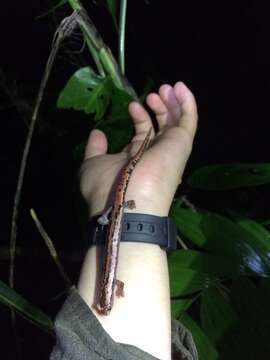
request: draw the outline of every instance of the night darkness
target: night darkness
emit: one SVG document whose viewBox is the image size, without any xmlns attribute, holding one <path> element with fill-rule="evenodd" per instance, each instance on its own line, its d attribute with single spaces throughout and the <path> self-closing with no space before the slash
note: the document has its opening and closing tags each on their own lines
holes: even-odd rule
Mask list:
<svg viewBox="0 0 270 360">
<path fill-rule="evenodd" d="M 151 77 L 155 83 L 155 90 L 163 83 L 167 82 L 172 84 L 179 80 L 184 81 L 194 93 L 198 103 L 199 115 L 199 126 L 192 154 L 187 169 L 187 173 L 201 166 L 229 162 L 269 162 L 269 40 L 270 36 L 269 13 L 263 2 L 253 0 L 217 2 L 143 0 L 129 1 L 127 23 L 127 77 L 140 94 L 146 78 Z M 58 250 L 64 247 L 63 262 L 72 280 L 76 282 L 81 263 L 71 258 L 70 254 L 79 250 L 82 236 L 77 201 L 77 176 L 78 164 L 74 156 L 73 148 L 87 136 L 92 125 L 83 114 L 74 111 L 60 111 L 55 108 L 57 96 L 70 76 L 78 67 L 87 65 L 90 60 L 87 51 L 81 51 L 77 56 L 75 52 L 83 48 L 79 31 L 74 39 L 66 42 L 59 53 L 46 91 L 39 122 L 34 137 L 26 173 L 20 208 L 18 236 L 18 244 L 23 254 L 16 259 L 15 280 L 17 290 L 53 317 L 65 297 L 57 297 L 64 289 L 64 285 L 29 215 L 29 209 L 33 206 Z M 29 110 L 25 104 L 19 113 L 9 95 L 29 106 L 33 106 L 48 55 L 55 27 L 71 11 L 67 5 L 56 12 L 55 17 L 49 16 L 35 19 L 50 7 L 50 1 L 40 0 L 31 2 L 4 2 L 0 15 L 1 51 L 0 65 L 1 73 L 0 95 L 1 105 L 1 148 L 0 155 L 1 177 L 0 195 L 1 201 L 1 248 L 8 247 L 13 201 L 20 161 L 27 132 L 27 124 L 30 120 Z M 18 316 L 18 326 L 24 358 L 30 358 L 34 353 L 36 358 L 47 359 L 53 342 L 49 337 Z M 107 43 L 112 49 L 116 50 L 116 38 L 111 20 L 105 9 L 91 2 L 87 7 L 89 14 Z M 12 332 L 10 328 L 9 312 L 1 305 L 0 310 L 2 339 L 1 352 L 6 352 L 5 359 L 15 359 Z M 270 191 L 266 188 L 263 196 L 258 192 L 251 195 L 252 203 L 266 211 Z M 8 283 L 8 259 L 1 255 L 0 262 L 0 279 Z M 30 342 L 35 349 L 30 349 Z"/>
</svg>

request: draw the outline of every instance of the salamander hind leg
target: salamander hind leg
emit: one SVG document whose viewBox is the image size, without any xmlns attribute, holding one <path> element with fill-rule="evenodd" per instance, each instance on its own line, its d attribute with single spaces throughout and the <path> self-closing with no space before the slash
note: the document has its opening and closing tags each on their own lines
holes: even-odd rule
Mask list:
<svg viewBox="0 0 270 360">
<path fill-rule="evenodd" d="M 135 209 L 136 207 L 135 201 L 133 200 L 127 200 L 124 205 L 125 207 L 126 208 L 131 209 Z"/>
<path fill-rule="evenodd" d="M 105 306 L 101 306 L 101 304 L 99 303 L 94 303 L 92 306 L 93 309 L 96 310 L 97 313 L 101 315 L 109 315 L 110 311 L 111 311 L 111 307 Z"/>
<path fill-rule="evenodd" d="M 117 288 L 116 291 L 116 296 L 118 297 L 122 297 L 126 296 L 124 294 L 124 282 L 121 281 L 116 279 L 115 283 Z"/>
<path fill-rule="evenodd" d="M 106 210 L 97 220 L 97 222 L 101 225 L 108 225 L 109 223 L 110 222 L 108 217 L 112 210 L 112 206 Z"/>
</svg>

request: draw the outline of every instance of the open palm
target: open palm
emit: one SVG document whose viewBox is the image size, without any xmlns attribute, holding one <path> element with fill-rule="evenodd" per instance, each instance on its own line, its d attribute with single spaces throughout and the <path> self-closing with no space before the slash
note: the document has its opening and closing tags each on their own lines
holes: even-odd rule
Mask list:
<svg viewBox="0 0 270 360">
<path fill-rule="evenodd" d="M 152 133 L 152 143 L 134 170 L 127 192 L 126 200 L 136 200 L 136 207 L 135 211 L 162 216 L 167 216 L 176 189 L 181 180 L 185 165 L 190 154 L 197 125 L 197 111 L 194 96 L 182 82 L 178 82 L 173 87 L 167 84 L 161 86 L 158 93 L 152 93 L 148 95 L 146 100 L 148 105 L 155 114 L 158 128 L 157 134 Z M 131 142 L 118 154 L 107 154 L 107 140 L 105 134 L 99 130 L 92 130 L 86 148 L 84 161 L 80 170 L 81 188 L 82 193 L 89 206 L 91 216 L 104 211 L 110 201 L 110 195 L 117 180 L 117 176 L 121 169 L 136 152 L 140 146 L 152 124 L 150 116 L 143 106 L 136 101 L 129 104 L 129 111 L 135 127 L 135 134 Z"/>
</svg>

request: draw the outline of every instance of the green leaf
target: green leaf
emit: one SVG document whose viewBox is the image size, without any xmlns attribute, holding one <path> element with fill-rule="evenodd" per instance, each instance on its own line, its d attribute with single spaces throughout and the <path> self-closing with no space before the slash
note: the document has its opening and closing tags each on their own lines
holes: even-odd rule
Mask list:
<svg viewBox="0 0 270 360">
<path fill-rule="evenodd" d="M 117 13 L 119 6 L 119 0 L 106 0 L 105 3 L 106 7 L 110 13 L 113 19 L 114 24 L 117 30 L 118 27 L 117 22 L 117 20 L 118 14 Z"/>
<path fill-rule="evenodd" d="M 203 217 L 203 212 L 195 212 L 190 209 L 185 209 L 178 206 L 172 206 L 171 211 L 170 209 L 170 214 L 174 219 L 176 223 L 177 227 L 181 234 L 182 234 L 191 241 L 198 246 L 201 247 L 206 246 L 208 238 L 207 240 L 206 234 L 204 234 L 201 228 L 201 225 Z"/>
<path fill-rule="evenodd" d="M 181 233 L 196 245 L 205 249 L 210 254 L 215 254 L 226 258 L 236 266 L 238 274 L 244 274 L 264 276 L 270 276 L 270 260 L 267 254 L 260 247 L 256 238 L 253 234 L 237 224 L 222 216 L 215 214 L 198 212 L 196 213 L 189 209 L 174 206 L 171 212 Z"/>
<path fill-rule="evenodd" d="M 270 182 L 270 163 L 264 163 L 260 164 L 254 163 L 232 163 L 230 164 L 223 164 L 208 166 L 195 170 L 188 178 L 188 183 L 191 187 L 203 190 L 214 191 L 219 191 L 235 189 L 243 187 L 248 187 L 266 184 Z"/>
<path fill-rule="evenodd" d="M 182 317 L 181 318 L 181 323 L 189 329 L 192 334 L 199 355 L 199 359 L 202 360 L 215 360 L 219 358 L 218 356 L 218 352 L 217 351 L 207 336 L 198 325 L 188 314 L 184 313 Z"/>
<path fill-rule="evenodd" d="M 207 274 L 188 269 L 184 269 L 180 267 L 176 264 L 169 261 L 169 271 L 170 285 L 171 297 L 184 296 L 192 294 L 205 288 L 209 286 L 214 283 L 215 283 L 215 279 Z"/>
<path fill-rule="evenodd" d="M 269 313 L 269 303 L 265 306 L 264 296 L 253 282 L 246 277 L 241 277 L 233 281 L 231 290 L 233 303 L 240 317 L 249 321 L 252 328 L 256 328 L 256 332 L 259 332 L 259 336 L 261 340 L 265 339 L 265 343 L 268 343 L 270 331 L 270 318 L 265 314 Z M 270 346 L 269 349 L 270 352 Z"/>
<path fill-rule="evenodd" d="M 260 251 L 264 253 L 268 257 L 270 257 L 270 232 L 263 226 L 257 222 L 249 218 L 240 216 L 237 216 L 235 212 L 233 215 L 231 211 L 231 214 L 238 225 L 239 225 L 251 234 L 252 234 L 256 242 L 256 247 L 260 249 Z"/>
<path fill-rule="evenodd" d="M 123 146 L 127 144 L 131 137 L 133 132 L 133 124 L 130 118 L 128 111 L 128 105 L 133 98 L 125 92 L 118 89 L 114 88 L 112 92 L 112 98 L 111 107 L 109 113 L 105 117 L 100 125 L 102 130 L 106 133 L 108 139 L 109 147 L 109 152 L 114 153 L 122 150 Z"/>
<path fill-rule="evenodd" d="M 12 289 L 0 280 L 0 302 L 5 305 L 13 307 L 18 313 L 27 319 L 32 322 L 43 330 L 52 334 L 54 333 L 53 323 L 51 319 L 44 313 L 39 309 L 24 298 L 14 290 Z"/>
<path fill-rule="evenodd" d="M 200 312 L 202 328 L 205 332 L 214 345 L 219 349 L 219 344 L 222 349 L 221 342 L 226 343 L 226 338 L 231 331 L 237 326 L 239 326 L 239 318 L 236 313 L 233 309 L 230 303 L 229 297 L 222 293 L 219 289 L 211 287 L 211 288 L 204 290 L 201 296 L 201 303 Z"/>
<path fill-rule="evenodd" d="M 99 123 L 100 129 L 104 131 L 107 137 L 108 141 L 109 149 L 109 153 L 113 153 L 121 151 L 131 138 L 133 131 L 133 124 L 130 118 L 128 111 L 128 105 L 132 99 L 128 94 L 116 88 L 112 88 L 112 96 L 110 109 L 107 113 Z M 85 140 L 76 146 L 75 151 L 75 156 L 78 162 L 81 163 L 87 141 Z"/>
<path fill-rule="evenodd" d="M 172 300 L 171 303 L 171 317 L 174 319 L 178 319 L 184 312 L 188 310 L 188 309 L 191 305 L 193 303 L 193 299 L 180 299 L 176 300 Z M 195 296 L 194 298 L 196 298 Z"/>
<path fill-rule="evenodd" d="M 200 272 L 208 274 L 212 276 L 227 277 L 232 277 L 237 276 L 238 264 L 232 261 L 228 262 L 228 260 L 226 257 L 218 255 L 213 255 L 193 250 L 178 250 L 169 255 L 169 262 L 172 267 L 172 263 L 176 267 L 194 270 Z"/>
<path fill-rule="evenodd" d="M 113 85 L 110 77 L 102 78 L 96 75 L 90 67 L 85 67 L 78 70 L 73 74 L 60 94 L 57 103 L 57 107 L 64 109 L 72 108 L 76 110 L 83 110 L 87 114 L 91 113 L 95 114 L 95 121 L 100 120 L 104 115 L 110 103 Z"/>
<path fill-rule="evenodd" d="M 265 294 L 250 280 L 246 277 L 242 277 L 233 281 L 231 289 L 231 297 L 232 303 L 241 321 L 242 326 L 240 334 L 242 339 L 240 349 L 245 349 L 249 359 L 261 359 L 268 358 L 270 353 L 269 333 L 270 335 L 269 298 L 266 302 L 265 296 L 268 294 Z M 265 357 L 267 353 L 268 357 Z"/>
<path fill-rule="evenodd" d="M 232 359 L 232 360 L 245 359 L 261 359 L 268 358 L 270 351 L 269 344 L 270 322 L 269 297 L 263 291 L 264 286 L 257 288 L 247 277 L 241 277 L 234 280 L 230 293 L 225 293 L 221 290 L 215 288 L 211 288 L 204 290 L 201 296 L 201 320 L 202 328 L 219 351 L 219 358 L 223 360 Z M 263 279 L 263 282 L 269 282 L 269 279 Z"/>
</svg>

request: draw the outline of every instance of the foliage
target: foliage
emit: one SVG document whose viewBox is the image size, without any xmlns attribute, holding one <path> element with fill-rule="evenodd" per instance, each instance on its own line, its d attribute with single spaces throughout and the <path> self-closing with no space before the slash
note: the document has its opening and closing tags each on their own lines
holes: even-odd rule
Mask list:
<svg viewBox="0 0 270 360">
<path fill-rule="evenodd" d="M 206 190 L 219 191 L 236 189 L 240 187 L 248 187 L 270 183 L 270 164 L 238 163 L 233 163 L 231 164 L 221 164 L 200 168 L 191 175 L 188 180 L 189 185 L 195 188 Z"/>
<path fill-rule="evenodd" d="M 28 301 L 22 296 L 8 286 L 0 280 L 0 302 L 5 305 L 12 307 L 22 316 L 32 322 L 43 330 L 52 334 L 53 334 L 53 323 L 51 319 L 44 313 L 39 309 Z"/>
<path fill-rule="evenodd" d="M 119 0 L 106 0 L 105 3 L 106 6 L 111 15 L 114 22 L 116 29 L 117 27 L 117 12 L 119 4 Z"/>
<path fill-rule="evenodd" d="M 109 76 L 103 78 L 99 76 L 89 67 L 85 67 L 78 70 L 73 74 L 60 94 L 57 102 L 57 106 L 63 109 L 67 109 L 71 108 L 83 111 L 87 114 L 93 114 L 93 119 L 106 134 L 109 142 L 109 151 L 114 152 L 118 151 L 122 148 L 126 141 L 126 136 L 130 137 L 132 133 L 132 126 L 127 109 L 129 103 L 132 99 L 130 95 L 119 89 L 114 86 Z M 79 148 L 81 148 L 79 143 Z"/>
<path fill-rule="evenodd" d="M 89 67 L 85 67 L 76 71 L 70 79 L 60 94 L 58 99 L 57 106 L 63 109 L 73 108 L 75 110 L 83 110 L 87 114 L 91 113 L 95 114 L 94 120 L 100 120 L 104 116 L 109 104 L 111 91 L 113 85 L 109 77 L 101 78 Z"/>
<path fill-rule="evenodd" d="M 172 302 L 172 316 L 184 323 L 192 332 L 201 358 L 237 359 L 242 358 L 257 359 L 255 358 L 267 359 L 270 352 L 269 343 L 267 339 L 270 332 L 269 310 L 270 268 L 270 232 L 263 226 L 254 220 L 238 214 L 237 209 L 226 209 L 231 218 L 199 208 L 186 208 L 181 201 L 171 209 L 171 214 L 175 220 L 182 240 L 188 245 L 188 250 L 178 250 L 169 256 L 169 265 Z M 241 189 L 261 183 L 262 179 L 254 180 L 254 173 L 243 171 L 251 167 L 250 164 L 240 164 L 238 169 L 236 165 L 225 164 L 196 170 L 187 180 L 190 186 L 203 189 L 205 191 L 235 189 L 236 185 Z M 187 315 L 187 311 L 192 314 L 195 305 L 199 308 L 200 316 L 197 320 L 197 325 Z M 264 174 L 264 181 L 269 164 L 257 165 L 253 163 L 252 168 L 260 168 Z M 228 179 L 217 182 L 229 168 L 233 170 Z M 194 189 L 190 187 L 190 195 Z M 213 348 L 208 348 L 209 342 Z"/>
</svg>

